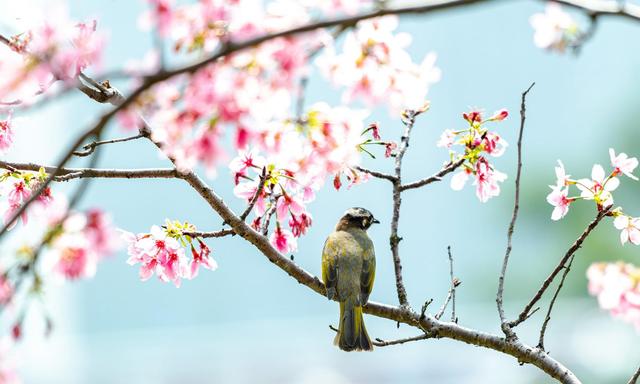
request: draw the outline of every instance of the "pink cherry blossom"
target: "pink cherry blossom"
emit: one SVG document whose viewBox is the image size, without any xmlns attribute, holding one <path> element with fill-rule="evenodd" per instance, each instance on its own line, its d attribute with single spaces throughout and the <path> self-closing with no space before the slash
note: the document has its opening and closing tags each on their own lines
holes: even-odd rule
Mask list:
<svg viewBox="0 0 640 384">
<path fill-rule="evenodd" d="M 558 162 L 558 166 L 555 167 L 555 171 L 557 180 L 556 185 L 558 187 L 563 187 L 567 185 L 569 181 L 570 175 L 566 174 L 566 172 L 563 164 L 559 159 Z"/>
<path fill-rule="evenodd" d="M 621 230 L 620 237 L 621 243 L 624 245 L 628 241 L 636 245 L 640 244 L 640 218 L 634 218 L 627 216 L 621 215 L 614 218 L 614 225 L 617 229 Z"/>
<path fill-rule="evenodd" d="M 215 260 L 210 257 L 211 249 L 205 244 L 199 238 L 198 241 L 200 250 L 198 252 L 192 244 L 191 247 L 192 259 L 189 268 L 189 274 L 188 278 L 192 279 L 196 277 L 200 266 L 210 270 L 216 270 L 218 266 Z"/>
<path fill-rule="evenodd" d="M 619 186 L 619 180 L 615 177 L 606 177 L 603 167 L 599 164 L 595 164 L 592 169 L 591 179 L 579 179 L 576 185 L 581 191 L 581 197 L 582 197 L 588 200 L 595 200 L 598 205 L 605 206 L 613 205 L 613 197 L 611 193 L 613 191 Z"/>
<path fill-rule="evenodd" d="M 640 288 L 638 284 L 638 276 L 640 276 L 640 270 L 633 265 L 619 262 L 615 263 L 595 263 L 590 266 L 587 271 L 587 276 L 589 283 L 589 294 L 597 296 L 598 302 L 601 308 L 610 312 L 612 316 L 634 325 L 640 331 Z"/>
<path fill-rule="evenodd" d="M 0 154 L 4 154 L 11 146 L 13 142 L 13 136 L 14 136 L 11 116 L 11 112 L 9 112 L 4 120 L 0 119 Z"/>
<path fill-rule="evenodd" d="M 287 218 L 290 211 L 292 215 L 300 215 L 304 213 L 304 207 L 301 201 L 297 197 L 293 197 L 285 193 L 277 200 L 276 207 L 276 211 L 277 217 L 279 222 L 284 222 Z"/>
<path fill-rule="evenodd" d="M 500 192 L 499 182 L 503 182 L 507 178 L 506 174 L 493 169 L 484 158 L 481 158 L 476 164 L 475 177 L 474 185 L 476 185 L 476 194 L 481 202 L 485 202 L 492 197 L 498 196 Z"/>
<path fill-rule="evenodd" d="M 472 172 L 470 169 L 466 168 L 465 167 L 462 171 L 457 173 L 451 178 L 450 185 L 453 190 L 458 191 L 464 188 L 464 186 L 469 178 L 469 177 Z"/>
<path fill-rule="evenodd" d="M 114 252 L 120 244 L 110 218 L 105 212 L 99 209 L 90 209 L 85 213 L 86 219 L 86 224 L 83 231 L 91 247 L 100 258 L 108 255 Z"/>
<path fill-rule="evenodd" d="M 14 295 L 14 290 L 13 285 L 7 277 L 5 273 L 0 276 L 0 305 L 5 306 L 11 301 Z"/>
<path fill-rule="evenodd" d="M 295 237 L 299 237 L 307 233 L 307 229 L 312 225 L 312 219 L 309 213 L 304 212 L 299 215 L 292 214 L 289 222 L 289 226 L 291 229 L 292 233 Z"/>
<path fill-rule="evenodd" d="M 55 241 L 54 246 L 58 254 L 56 263 L 54 269 L 57 273 L 69 280 L 74 280 L 82 278 L 90 278 L 94 276 L 96 272 L 97 262 L 97 256 L 90 248 L 86 239 L 76 234 L 66 234 Z"/>
<path fill-rule="evenodd" d="M 146 29 L 152 25 L 156 27 L 160 35 L 164 37 L 167 36 L 171 27 L 171 23 L 174 18 L 174 13 L 172 7 L 172 2 L 168 0 L 147 0 L 151 9 L 146 13 L 144 13 L 139 21 L 139 25 L 144 29 Z"/>
<path fill-rule="evenodd" d="M 497 111 L 487 120 L 492 121 L 501 121 L 507 118 L 509 114 L 507 109 L 501 109 Z"/>
<path fill-rule="evenodd" d="M 573 200 L 568 198 L 568 189 L 561 185 L 554 186 L 550 186 L 552 190 L 547 196 L 547 202 L 555 207 L 550 218 L 555 221 L 559 220 L 565 216 L 568 212 L 570 204 Z"/>
<path fill-rule="evenodd" d="M 435 65 L 436 56 L 432 53 L 427 54 L 421 63 L 414 63 L 406 50 L 411 38 L 407 33 L 395 33 L 398 23 L 397 16 L 387 16 L 359 22 L 354 31 L 347 32 L 341 52 L 336 54 L 335 48 L 330 43 L 316 62 L 323 74 L 335 84 L 346 88 L 343 94 L 343 102 L 350 102 L 359 97 L 369 104 L 384 102 L 388 103 L 391 112 L 395 114 L 404 109 L 418 110 L 424 103 L 429 87 L 440 80 L 440 71 Z"/>
<path fill-rule="evenodd" d="M 614 173 L 618 174 L 622 173 L 631 178 L 638 181 L 638 177 L 632 174 L 632 173 L 638 165 L 638 159 L 634 157 L 629 158 L 626 153 L 621 153 L 616 156 L 614 150 L 610 147 L 609 152 L 611 161 L 611 165 L 615 168 Z"/>
<path fill-rule="evenodd" d="M 278 225 L 275 230 L 270 237 L 270 241 L 271 245 L 275 247 L 278 251 L 282 253 L 286 253 L 293 252 L 297 250 L 297 242 L 295 238 L 291 232 L 287 230 L 283 229 Z"/>
<path fill-rule="evenodd" d="M 393 153 L 393 151 L 397 149 L 398 145 L 396 142 L 386 142 L 385 145 L 385 152 L 384 156 L 387 158 L 391 157 Z"/>
<path fill-rule="evenodd" d="M 439 147 L 451 148 L 452 146 L 455 142 L 457 136 L 454 132 L 453 130 L 448 129 L 444 131 L 443 131 L 436 145 Z"/>
<path fill-rule="evenodd" d="M 505 151 L 508 143 L 497 134 L 492 132 L 487 132 L 482 140 L 482 143 L 484 151 L 494 157 L 500 157 Z"/>
<path fill-rule="evenodd" d="M 559 4 L 552 2 L 548 2 L 544 13 L 537 13 L 530 17 L 530 25 L 535 29 L 534 40 L 534 44 L 540 48 L 563 52 L 567 46 L 569 46 L 579 38 L 580 32 L 577 24 L 570 15 L 565 12 Z"/>
</svg>

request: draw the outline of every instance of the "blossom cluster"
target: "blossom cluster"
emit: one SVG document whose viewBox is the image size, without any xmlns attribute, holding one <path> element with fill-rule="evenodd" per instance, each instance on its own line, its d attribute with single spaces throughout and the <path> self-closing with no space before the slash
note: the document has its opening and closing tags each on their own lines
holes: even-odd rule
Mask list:
<svg viewBox="0 0 640 384">
<path fill-rule="evenodd" d="M 150 232 L 136 234 L 122 230 L 122 238 L 128 245 L 127 252 L 129 256 L 127 263 L 131 265 L 141 264 L 139 274 L 142 281 L 146 281 L 155 274 L 162 282 L 170 282 L 179 287 L 183 278 L 192 279 L 196 277 L 201 266 L 212 271 L 217 269 L 217 263 L 210 255 L 211 251 L 201 238 L 189 234 L 196 230 L 194 225 L 184 222 L 166 220 L 165 225 L 161 227 L 155 225 L 151 227 Z"/>
<path fill-rule="evenodd" d="M 638 167 L 638 158 L 630 157 L 625 153 L 616 154 L 614 149 L 609 149 L 611 171 L 607 174 L 601 164 L 595 164 L 592 169 L 591 178 L 573 179 L 566 172 L 562 162 L 558 160 L 558 165 L 555 169 L 557 179 L 556 184 L 550 186 L 551 190 L 546 199 L 554 208 L 551 216 L 552 220 L 558 220 L 564 217 L 568 212 L 571 204 L 579 200 L 590 200 L 594 201 L 598 210 L 613 205 L 614 201 L 612 192 L 616 190 L 620 184 L 619 176 L 623 175 L 634 180 L 639 180 L 632 172 Z M 620 206 L 611 211 L 610 215 L 614 217 L 614 226 L 621 231 L 620 236 L 621 243 L 624 244 L 628 241 L 636 245 L 640 244 L 640 218 L 634 218 L 624 213 Z M 580 195 L 570 196 L 570 189 L 574 184 L 579 191 Z"/>
<path fill-rule="evenodd" d="M 640 330 L 640 269 L 631 264 L 618 262 L 616 263 L 594 263 L 587 269 L 588 289 L 590 294 L 597 297 L 598 302 L 601 308 L 608 311 L 614 316 L 634 325 L 636 329 Z"/>
<path fill-rule="evenodd" d="M 500 183 L 506 180 L 507 176 L 493 167 L 489 162 L 486 155 L 498 157 L 504 153 L 508 144 L 498 133 L 490 131 L 485 123 L 501 121 L 508 117 L 507 109 L 501 109 L 485 120 L 479 110 L 473 110 L 462 115 L 464 120 L 468 123 L 468 128 L 456 131 L 448 129 L 443 132 L 437 144 L 438 147 L 451 148 L 458 145 L 464 148 L 464 154 L 457 154 L 451 150 L 451 163 L 463 160 L 462 170 L 453 176 L 451 180 L 451 189 L 456 190 L 461 190 L 471 176 L 475 179 L 473 183 L 476 187 L 476 195 L 481 202 L 485 202 L 489 199 L 500 194 Z"/>
<path fill-rule="evenodd" d="M 384 157 L 392 156 L 398 144 L 394 142 L 382 140 L 378 123 L 372 123 L 364 129 L 362 122 L 365 115 L 359 115 L 344 107 L 332 108 L 322 102 L 312 106 L 306 114 L 297 121 L 272 127 L 264 138 L 262 147 L 242 151 L 229 164 L 236 186 L 234 190 L 235 195 L 249 203 L 255 198 L 253 228 L 268 233 L 271 215 L 275 215 L 275 229 L 270 238 L 272 245 L 284 253 L 296 251 L 297 238 L 305 234 L 312 221 L 312 217 L 305 206 L 315 198 L 315 191 L 319 189 L 327 178 L 332 177 L 334 189 L 341 189 L 343 177 L 349 182 L 349 186 L 366 181 L 368 174 L 357 171 L 361 152 L 374 157 L 371 146 L 384 147 Z M 269 155 L 262 156 L 260 149 Z M 423 106 L 422 113 L 428 108 Z"/>
<path fill-rule="evenodd" d="M 0 70 L 3 75 L 0 79 L 0 101 L 9 102 L 16 100 L 27 101 L 47 90 L 50 85 L 57 80 L 69 81 L 76 78 L 78 74 L 90 65 L 99 62 L 104 44 L 105 38 L 96 32 L 96 21 L 80 22 L 69 20 L 64 10 L 60 7 L 55 13 L 40 21 L 32 28 L 10 38 L 6 45 L 0 43 L 0 56 L 4 57 L 0 64 Z"/>
<path fill-rule="evenodd" d="M 394 115 L 404 109 L 418 110 L 423 104 L 430 86 L 440 80 L 441 72 L 435 65 L 436 55 L 432 53 L 427 54 L 420 64 L 415 64 L 406 49 L 412 40 L 408 33 L 394 33 L 398 25 L 398 17 L 393 15 L 359 22 L 354 29 L 346 34 L 341 52 L 337 54 L 334 45 L 329 44 L 316 62 L 323 74 L 335 84 L 344 87 L 343 102 L 348 103 L 359 98 L 370 104 L 386 102 Z"/>
<path fill-rule="evenodd" d="M 47 177 L 46 171 L 42 167 L 38 172 L 16 171 L 6 171 L 0 175 L 0 195 L 7 197 L 3 209 L 3 221 L 5 225 L 30 197 L 32 193 L 37 190 Z M 50 187 L 46 187 L 36 200 L 36 207 L 42 209 L 50 205 L 53 200 L 53 196 Z M 27 224 L 30 208 L 22 212 L 20 218 L 23 224 Z M 11 228 L 17 224 L 17 220 L 12 223 Z"/>
<path fill-rule="evenodd" d="M 113 253 L 120 246 L 117 234 L 109 216 L 100 209 L 93 208 L 83 212 L 75 212 L 67 213 L 65 218 L 52 229 L 54 233 L 49 243 L 50 249 L 49 258 L 53 260 L 54 272 L 68 280 L 90 278 L 95 275 L 98 263 Z"/>
<path fill-rule="evenodd" d="M 569 14 L 565 12 L 559 4 L 550 1 L 547 4 L 544 13 L 536 13 L 530 17 L 530 25 L 535 29 L 534 40 L 535 45 L 540 48 L 560 52 L 564 52 L 566 48 L 574 48 L 579 44 L 584 34 L 575 21 Z"/>
</svg>

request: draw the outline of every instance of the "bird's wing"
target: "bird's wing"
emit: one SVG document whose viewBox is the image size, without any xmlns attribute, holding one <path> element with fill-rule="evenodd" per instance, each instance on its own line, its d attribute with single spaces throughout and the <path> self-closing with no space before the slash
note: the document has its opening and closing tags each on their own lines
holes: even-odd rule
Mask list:
<svg viewBox="0 0 640 384">
<path fill-rule="evenodd" d="M 330 299 L 334 299 L 337 294 L 337 258 L 341 248 L 337 238 L 330 235 L 325 242 L 322 254 L 322 278 L 327 290 L 327 297 Z"/>
<path fill-rule="evenodd" d="M 361 285 L 360 300 L 362 305 L 365 305 L 368 301 L 369 296 L 372 290 L 375 278 L 376 262 L 374 252 L 373 243 L 364 251 L 363 259 L 363 263 L 361 275 Z"/>
</svg>

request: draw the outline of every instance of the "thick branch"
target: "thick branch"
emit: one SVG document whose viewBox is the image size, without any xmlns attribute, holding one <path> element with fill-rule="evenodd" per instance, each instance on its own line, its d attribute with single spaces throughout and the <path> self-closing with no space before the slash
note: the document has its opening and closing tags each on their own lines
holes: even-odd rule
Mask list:
<svg viewBox="0 0 640 384">
<path fill-rule="evenodd" d="M 402 185 L 400 188 L 401 191 L 418 188 L 441 180 L 444 176 L 454 171 L 464 163 L 465 159 L 463 158 L 453 162 L 451 162 L 446 165 L 439 171 L 435 174 L 429 177 L 417 181 Z"/>
<path fill-rule="evenodd" d="M 522 164 L 522 140 L 526 117 L 526 96 L 536 83 L 532 83 L 529 88 L 522 93 L 521 98 L 521 105 L 520 114 L 521 118 L 517 144 L 517 173 L 515 181 L 515 193 L 513 213 L 509 226 L 507 234 L 507 246 L 500 274 L 496 299 L 497 306 L 503 331 L 507 337 L 515 337 L 515 335 L 511 330 L 507 323 L 503 307 L 503 299 L 504 281 L 512 246 L 512 238 L 519 209 L 520 184 Z"/>
<path fill-rule="evenodd" d="M 365 313 L 414 326 L 426 330 L 435 337 L 445 337 L 464 342 L 472 345 L 481 346 L 508 354 L 517 358 L 520 362 L 533 364 L 551 376 L 563 383 L 570 383 L 575 384 L 580 382 L 571 371 L 542 351 L 524 344 L 501 337 L 466 328 L 454 323 L 441 322 L 428 315 L 422 317 L 418 314 L 401 307 L 396 307 L 373 302 L 369 302 L 364 308 Z M 322 296 L 326 297 L 325 287 L 318 278 L 300 267 L 273 248 L 266 237 L 256 232 L 247 224 L 239 219 L 223 202 L 221 198 L 194 173 L 188 172 L 180 176 L 192 186 L 201 196 L 237 234 L 253 245 L 270 261 L 300 283 L 305 285 Z"/>
<path fill-rule="evenodd" d="M 529 317 L 529 313 L 545 292 L 558 274 L 562 270 L 569 259 L 573 256 L 575 252 L 581 248 L 582 244 L 604 217 L 608 215 L 612 207 L 610 206 L 600 211 L 594 219 L 586 228 L 569 249 L 552 272 L 545 280 L 534 296 L 525 307 L 518 317 L 518 318 L 508 323 L 509 327 L 515 327 L 524 321 Z"/>
<path fill-rule="evenodd" d="M 59 168 L 30 163 L 16 163 L 0 161 L 0 167 L 12 171 L 38 171 L 41 167 L 49 174 L 57 174 L 55 181 L 67 181 L 72 179 L 89 178 L 125 178 L 129 179 L 138 178 L 177 178 L 177 170 L 168 168 L 164 169 L 105 169 L 83 168 Z"/>
<path fill-rule="evenodd" d="M 416 112 L 412 111 L 406 111 L 406 117 L 403 121 L 405 125 L 405 129 L 400 141 L 397 153 L 395 157 L 395 162 L 393 188 L 392 196 L 393 202 L 393 206 L 390 239 L 390 246 L 393 259 L 397 293 L 400 305 L 403 307 L 409 307 L 406 290 L 404 286 L 402 274 L 402 266 L 399 251 L 399 243 L 402 239 L 398 234 L 398 229 L 400 216 L 401 198 L 402 172 L 402 164 L 403 158 L 409 146 L 409 142 L 411 131 L 415 123 Z"/>
</svg>

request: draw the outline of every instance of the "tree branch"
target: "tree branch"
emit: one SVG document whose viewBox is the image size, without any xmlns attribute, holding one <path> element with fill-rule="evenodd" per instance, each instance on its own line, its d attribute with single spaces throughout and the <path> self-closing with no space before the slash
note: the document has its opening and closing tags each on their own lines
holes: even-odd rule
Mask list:
<svg viewBox="0 0 640 384">
<path fill-rule="evenodd" d="M 356 166 L 355 169 L 361 172 L 366 173 L 374 177 L 387 180 L 393 182 L 397 181 L 396 180 L 396 176 L 385 173 L 380 172 L 368 169 L 360 166 Z"/>
<path fill-rule="evenodd" d="M 216 238 L 223 237 L 231 235 L 235 235 L 234 231 L 230 229 L 224 229 L 222 230 L 210 232 L 202 232 L 196 231 L 184 232 L 181 234 L 189 236 L 193 238 L 199 237 L 204 238 Z"/>
<path fill-rule="evenodd" d="M 76 151 L 72 154 L 79 157 L 84 157 L 89 155 L 93 153 L 97 147 L 101 145 L 117 143 L 130 141 L 145 137 L 143 134 L 138 134 L 138 135 L 122 138 L 113 139 L 100 141 L 95 141 L 90 143 L 83 146 L 84 151 Z"/>
<path fill-rule="evenodd" d="M 264 186 L 267 174 L 266 171 L 266 167 L 263 167 L 261 174 L 259 177 L 258 185 L 256 190 L 244 212 L 240 216 L 240 218 L 243 222 L 250 213 L 254 207 L 261 194 L 264 189 Z"/>
<path fill-rule="evenodd" d="M 496 350 L 513 356 L 523 363 L 531 363 L 561 382 L 574 384 L 581 383 L 574 374 L 560 363 L 541 350 L 526 345 L 516 340 L 512 340 L 463 327 L 454 323 L 442 322 L 429 315 L 422 316 L 409 310 L 405 307 L 395 307 L 370 301 L 363 309 L 365 313 L 414 326 L 426 330 L 436 338 L 449 338 L 470 344 Z M 220 216 L 237 234 L 253 245 L 270 261 L 300 283 L 308 287 L 323 297 L 326 297 L 325 287 L 318 278 L 306 271 L 272 247 L 267 238 L 252 229 L 249 225 L 242 221 L 225 205 L 220 197 L 196 175 L 191 171 L 180 175 Z"/>
<path fill-rule="evenodd" d="M 544 338 L 547 327 L 551 317 L 551 312 L 557 298 L 572 265 L 573 261 L 575 258 L 575 254 L 573 254 L 570 259 L 562 275 L 558 286 L 550 302 L 543 324 L 540 331 L 539 340 L 537 347 L 544 350 Z"/>
<path fill-rule="evenodd" d="M 559 272 L 563 269 L 565 264 L 582 245 L 584 241 L 600 222 L 604 217 L 608 215 L 612 207 L 612 205 L 598 212 L 597 216 L 594 219 L 586 228 L 569 249 L 552 272 L 544 281 L 539 289 L 516 319 L 508 323 L 508 327 L 515 327 L 527 319 L 532 308 L 537 303 L 553 281 Z"/>
<path fill-rule="evenodd" d="M 393 190 L 392 194 L 393 204 L 390 239 L 390 246 L 393 259 L 397 293 L 399 302 L 402 307 L 409 307 L 406 290 L 404 286 L 402 274 L 402 266 L 399 251 L 399 244 L 402 238 L 398 236 L 398 230 L 400 215 L 402 176 L 402 164 L 403 158 L 409 146 L 409 142 L 411 131 L 415 123 L 417 112 L 406 110 L 406 118 L 402 120 L 405 125 L 405 129 L 401 139 L 395 159 Z"/>
<path fill-rule="evenodd" d="M 431 336 L 427 334 L 423 334 L 413 337 L 405 338 L 396 340 L 388 341 L 383 340 L 379 338 L 377 338 L 372 342 L 374 346 L 381 347 L 402 344 L 409 342 L 424 340 L 431 338 L 433 336 Z"/>
<path fill-rule="evenodd" d="M 520 114 L 521 118 L 517 144 L 517 173 L 515 181 L 515 192 L 514 205 L 512 217 L 507 234 L 507 245 L 499 278 L 498 288 L 496 296 L 496 301 L 501 323 L 501 327 L 503 331 L 508 338 L 514 338 L 515 334 L 510 328 L 505 316 L 503 306 L 503 299 L 504 281 L 510 255 L 512 248 L 512 238 L 519 208 L 520 187 L 522 163 L 522 140 L 526 117 L 526 96 L 535 84 L 533 83 L 521 94 L 521 105 Z"/>
<path fill-rule="evenodd" d="M 401 191 L 418 188 L 441 180 L 444 176 L 454 171 L 464 163 L 465 159 L 463 158 L 453 162 L 451 162 L 446 165 L 439 171 L 435 174 L 429 177 L 403 185 L 400 188 Z"/>
<path fill-rule="evenodd" d="M 105 169 L 83 168 L 59 168 L 31 163 L 16 163 L 0 161 L 0 167 L 12 171 L 32 171 L 37 172 L 41 167 L 49 174 L 56 174 L 55 181 L 66 181 L 74 179 L 89 178 L 125 178 L 129 179 L 140 178 L 177 178 L 177 171 L 171 168 L 159 169 Z"/>
<path fill-rule="evenodd" d="M 640 367 L 639 367 L 630 379 L 627 384 L 636 384 L 638 379 L 640 376 Z"/>
</svg>

